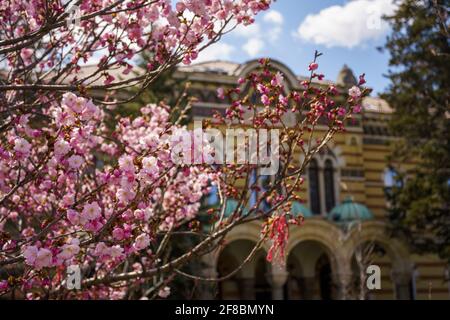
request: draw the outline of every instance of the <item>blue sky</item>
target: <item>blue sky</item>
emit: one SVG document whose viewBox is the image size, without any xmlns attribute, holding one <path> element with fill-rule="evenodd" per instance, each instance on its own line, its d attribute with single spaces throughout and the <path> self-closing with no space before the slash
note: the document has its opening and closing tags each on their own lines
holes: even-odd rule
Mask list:
<svg viewBox="0 0 450 320">
<path fill-rule="evenodd" d="M 375 93 L 382 92 L 389 82 L 383 75 L 388 72 L 388 54 L 379 52 L 376 48 L 382 45 L 389 31 L 389 26 L 379 18 L 383 15 L 393 13 L 394 7 L 391 0 L 277 0 L 269 11 L 264 12 L 257 17 L 256 24 L 246 28 L 239 28 L 226 36 L 217 44 L 201 54 L 200 59 L 205 60 L 216 59 L 229 60 L 241 63 L 258 57 L 268 57 L 276 59 L 286 64 L 297 74 L 306 75 L 307 67 L 316 49 L 325 54 L 319 59 L 320 70 L 329 80 L 335 80 L 340 69 L 345 63 L 358 75 L 364 72 L 369 86 L 375 89 Z"/>
</svg>

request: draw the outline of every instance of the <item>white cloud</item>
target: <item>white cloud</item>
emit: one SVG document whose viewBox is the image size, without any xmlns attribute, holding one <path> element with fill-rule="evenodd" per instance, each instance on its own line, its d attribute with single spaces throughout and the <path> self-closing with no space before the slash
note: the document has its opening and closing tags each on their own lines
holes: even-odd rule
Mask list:
<svg viewBox="0 0 450 320">
<path fill-rule="evenodd" d="M 282 14 L 275 10 L 269 10 L 261 19 L 251 25 L 245 26 L 241 24 L 234 29 L 231 34 L 240 41 L 245 41 L 241 48 L 249 57 L 254 58 L 258 56 L 266 46 L 270 45 L 274 42 L 278 40 L 283 30 L 284 18 Z"/>
<path fill-rule="evenodd" d="M 280 35 L 282 32 L 282 27 L 284 23 L 284 19 L 281 13 L 275 10 L 271 10 L 264 15 L 263 19 L 264 21 L 267 25 L 267 34 L 270 40 L 272 41 L 276 41 L 279 39 Z"/>
<path fill-rule="evenodd" d="M 353 0 L 341 6 L 337 5 L 326 8 L 315 14 L 309 14 L 300 25 L 295 35 L 303 40 L 328 47 L 341 47 L 352 48 L 363 44 L 367 41 L 376 39 L 385 34 L 389 27 L 386 22 L 382 20 L 382 16 L 392 14 L 396 7 L 393 0 Z"/>
<path fill-rule="evenodd" d="M 281 25 L 284 23 L 284 19 L 281 13 L 275 10 L 270 10 L 265 14 L 263 19 L 265 22 L 274 24 Z"/>
<path fill-rule="evenodd" d="M 253 38 L 251 39 L 250 39 L 244 44 L 242 48 L 250 57 L 254 57 L 258 56 L 264 47 L 265 44 L 264 41 L 258 38 Z"/>
<path fill-rule="evenodd" d="M 282 32 L 282 28 L 279 26 L 274 26 L 269 30 L 267 31 L 267 35 L 272 42 L 274 42 L 278 40 Z"/>
<path fill-rule="evenodd" d="M 231 55 L 235 52 L 236 48 L 233 46 L 226 43 L 220 42 L 210 46 L 204 50 L 200 52 L 198 57 L 195 61 L 195 64 L 196 63 L 215 60 L 232 60 L 232 59 Z"/>
<path fill-rule="evenodd" d="M 259 37 L 261 36 L 261 28 L 259 24 L 258 23 L 254 23 L 245 27 L 243 24 L 238 25 L 236 28 L 233 32 L 234 35 L 244 38 L 248 38 Z"/>
</svg>

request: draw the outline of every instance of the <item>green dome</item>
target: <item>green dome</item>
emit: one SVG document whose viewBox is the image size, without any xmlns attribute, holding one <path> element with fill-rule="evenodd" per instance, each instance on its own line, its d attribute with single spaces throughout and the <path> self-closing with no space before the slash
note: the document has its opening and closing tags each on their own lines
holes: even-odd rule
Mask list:
<svg viewBox="0 0 450 320">
<path fill-rule="evenodd" d="M 295 216 L 301 215 L 305 218 L 308 218 L 313 216 L 313 215 L 309 208 L 308 208 L 299 202 L 293 201 L 295 202 L 292 202 L 291 210 L 291 214 Z"/>
<path fill-rule="evenodd" d="M 227 217 L 231 216 L 234 213 L 238 206 L 239 202 L 235 200 L 231 199 L 228 199 L 226 203 L 226 207 L 224 216 Z M 247 207 L 242 210 L 243 215 L 247 215 L 248 213 Z"/>
<path fill-rule="evenodd" d="M 357 220 L 369 220 L 374 218 L 373 213 L 364 205 L 354 202 L 350 196 L 340 204 L 333 208 L 328 215 L 328 219 L 335 222 L 340 223 L 344 223 L 351 222 Z"/>
</svg>

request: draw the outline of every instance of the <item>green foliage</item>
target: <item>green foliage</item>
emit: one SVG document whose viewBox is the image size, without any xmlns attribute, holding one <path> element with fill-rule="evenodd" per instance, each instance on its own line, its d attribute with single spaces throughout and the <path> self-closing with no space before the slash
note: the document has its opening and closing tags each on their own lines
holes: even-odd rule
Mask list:
<svg viewBox="0 0 450 320">
<path fill-rule="evenodd" d="M 449 72 L 450 58 L 448 25 L 449 1 L 429 0 L 424 1 L 406 0 L 399 3 L 399 8 L 394 15 L 386 18 L 392 26 L 392 34 L 388 37 L 385 48 L 390 54 L 390 68 L 388 76 L 392 82 L 383 96 L 395 110 L 391 123 L 391 128 L 394 135 L 401 137 L 392 156 L 392 162 L 401 163 L 407 160 L 418 159 L 419 163 L 414 170 L 404 174 L 402 186 L 393 188 L 389 194 L 392 206 L 390 214 L 396 230 L 400 230 L 410 238 L 410 243 L 419 251 L 434 252 L 450 260 L 450 214 L 449 210 L 450 194 L 450 112 L 449 104 L 450 80 Z"/>
<path fill-rule="evenodd" d="M 163 103 L 169 106 L 174 107 L 177 103 L 186 104 L 186 99 L 183 95 L 186 84 L 186 79 L 178 78 L 177 80 L 174 76 L 176 70 L 176 66 L 170 69 L 165 71 L 146 88 L 142 90 L 139 86 L 131 87 L 127 92 L 127 96 L 135 98 L 131 101 L 112 110 L 107 111 L 111 116 L 111 120 L 108 124 L 113 128 L 119 118 L 128 117 L 134 118 L 140 115 L 140 108 L 149 104 L 156 104 Z M 179 113 L 174 112 L 173 117 L 176 118 Z M 141 68 L 145 67 L 143 62 Z M 179 100 L 184 98 L 184 100 Z"/>
</svg>

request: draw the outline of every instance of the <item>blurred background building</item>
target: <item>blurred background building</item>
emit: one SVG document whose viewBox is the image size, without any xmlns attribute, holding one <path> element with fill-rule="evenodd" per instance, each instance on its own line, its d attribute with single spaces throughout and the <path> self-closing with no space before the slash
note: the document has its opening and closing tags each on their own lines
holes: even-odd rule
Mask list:
<svg viewBox="0 0 450 320">
<path fill-rule="evenodd" d="M 449 299 L 448 263 L 431 254 L 420 255 L 412 254 L 406 241 L 395 235 L 389 222 L 390 190 L 398 184 L 393 164 L 387 160 L 393 148 L 392 142 L 397 138 L 389 134 L 388 125 L 392 110 L 384 99 L 369 97 L 364 100 L 362 112 L 349 122 L 345 133 L 339 133 L 311 162 L 304 177 L 305 181 L 300 195 L 304 203 L 295 202 L 291 209 L 293 214 L 301 214 L 307 219 L 303 227 L 292 228 L 287 249 L 287 262 L 285 266 L 272 265 L 266 261 L 267 245 L 263 249 L 233 277 L 203 290 L 202 298 L 236 299 Z M 190 94 L 199 100 L 192 107 L 192 120 L 208 119 L 217 111 L 223 114 L 228 106 L 227 102 L 217 98 L 217 88 L 234 87 L 238 79 L 260 68 L 257 60 L 243 64 L 221 61 L 212 61 L 178 68 L 172 76 L 176 79 L 184 79 L 191 82 Z M 225 246 L 206 259 L 205 275 L 215 277 L 227 275 L 241 264 L 260 238 L 261 222 L 253 222 L 238 227 L 228 234 Z M 273 68 L 284 75 L 286 90 L 301 90 L 300 81 L 307 79 L 297 75 L 281 62 L 272 61 Z M 344 66 L 335 81 L 316 81 L 317 86 L 333 84 L 343 91 L 356 84 L 356 79 L 349 66 Z M 367 265 L 376 264 L 381 268 L 381 290 L 367 290 L 365 283 Z M 218 202 L 214 189 L 206 201 L 206 205 L 213 206 Z M 400 165 L 406 170 L 418 164 L 416 158 Z M 229 200 L 226 211 L 233 212 L 234 200 Z M 318 133 L 326 131 L 327 127 L 318 125 Z"/>
</svg>

